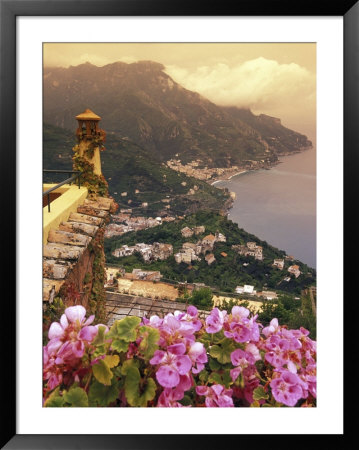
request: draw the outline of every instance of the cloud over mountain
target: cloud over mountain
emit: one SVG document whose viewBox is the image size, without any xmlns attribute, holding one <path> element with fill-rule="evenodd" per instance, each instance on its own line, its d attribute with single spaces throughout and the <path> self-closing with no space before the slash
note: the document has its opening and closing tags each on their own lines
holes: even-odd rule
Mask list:
<svg viewBox="0 0 359 450">
<path fill-rule="evenodd" d="M 231 65 L 222 62 L 217 64 L 201 66 L 194 70 L 173 65 L 166 67 L 166 72 L 176 81 L 188 89 L 198 92 L 218 105 L 250 108 L 254 111 L 280 115 L 287 120 L 287 124 L 300 129 L 308 123 L 315 123 L 316 81 L 315 75 L 303 67 L 295 63 L 283 64 L 259 56 L 258 58 Z"/>
<path fill-rule="evenodd" d="M 179 83 L 188 89 L 196 91 L 217 104 L 253 108 L 274 107 L 279 103 L 283 103 L 283 98 L 294 98 L 300 96 L 310 97 L 315 90 L 315 77 L 306 69 L 294 63 L 286 64 L 280 64 L 276 61 L 260 57 L 231 67 L 223 62 L 209 66 L 202 66 L 193 71 L 172 65 L 166 67 L 166 72 Z"/>
</svg>

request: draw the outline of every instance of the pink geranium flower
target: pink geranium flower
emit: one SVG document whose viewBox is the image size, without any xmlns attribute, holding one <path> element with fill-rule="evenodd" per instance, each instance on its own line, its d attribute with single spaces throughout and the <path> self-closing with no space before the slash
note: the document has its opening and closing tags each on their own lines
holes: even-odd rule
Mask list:
<svg viewBox="0 0 359 450">
<path fill-rule="evenodd" d="M 50 340 L 57 339 L 61 339 L 65 337 L 66 331 L 71 324 L 71 331 L 80 331 L 82 334 L 82 338 L 86 340 L 90 340 L 88 338 L 97 334 L 97 329 L 94 327 L 87 327 L 93 322 L 95 315 L 90 316 L 87 320 L 85 320 L 86 312 L 85 307 L 78 305 L 66 308 L 65 313 L 61 317 L 60 322 L 53 322 L 50 327 L 48 332 L 48 336 Z"/>
<path fill-rule="evenodd" d="M 248 317 L 250 313 L 248 309 L 239 306 L 235 306 L 232 308 L 232 312 L 231 316 L 225 325 L 224 335 L 229 338 L 234 340 L 239 343 L 251 341 L 257 342 L 260 336 L 258 323 L 257 325 L 256 321 L 257 315 L 249 319 Z"/>
<path fill-rule="evenodd" d="M 165 388 L 159 397 L 157 407 L 182 407 L 184 406 L 177 401 L 181 400 L 184 396 L 184 392 L 191 388 L 193 383 L 191 377 L 187 375 L 180 375 L 180 382 L 177 387 L 173 388 Z"/>
<path fill-rule="evenodd" d="M 182 399 L 184 395 L 184 393 L 181 389 L 175 388 L 177 389 L 165 388 L 159 397 L 157 404 L 157 407 L 182 407 L 184 406 L 177 401 Z"/>
<path fill-rule="evenodd" d="M 225 389 L 225 387 L 219 384 L 217 384 L 210 386 L 197 386 L 196 389 L 197 394 L 201 396 L 206 396 L 205 403 L 206 407 L 234 407 L 232 396 L 232 389 Z"/>
<path fill-rule="evenodd" d="M 48 344 L 48 351 L 52 352 L 56 352 L 57 357 L 55 363 L 60 364 L 73 359 L 80 358 L 84 355 L 85 349 L 85 342 L 91 342 L 98 333 L 98 327 L 92 326 L 88 326 L 94 321 L 94 314 L 85 321 L 86 311 L 82 305 L 72 306 L 73 307 L 66 308 L 65 312 L 61 317 L 60 322 L 53 322 L 50 327 L 48 334 L 50 340 Z"/>
<path fill-rule="evenodd" d="M 57 368 L 55 362 L 55 357 L 49 353 L 47 347 L 43 347 L 43 378 L 47 381 L 47 385 L 50 390 L 54 389 L 57 386 L 63 381 L 62 371 Z"/>
<path fill-rule="evenodd" d="M 203 344 L 199 342 L 195 342 L 193 343 L 192 343 L 188 351 L 188 356 L 189 356 L 191 360 L 193 365 L 192 371 L 195 375 L 196 374 L 202 371 L 204 367 L 208 360 L 206 350 Z"/>
<path fill-rule="evenodd" d="M 275 318 L 271 320 L 270 325 L 264 328 L 263 327 L 262 333 L 267 337 L 277 332 L 279 328 L 278 321 L 278 320 L 279 319 Z"/>
<path fill-rule="evenodd" d="M 288 406 L 295 406 L 300 398 L 304 397 L 302 386 L 302 380 L 295 374 L 288 371 L 283 371 L 280 376 L 276 378 L 271 381 L 270 386 L 272 390 L 272 393 L 276 401 L 280 402 Z"/>
<path fill-rule="evenodd" d="M 255 362 L 255 358 L 251 352 L 244 351 L 240 349 L 235 349 L 231 354 L 231 359 L 232 363 L 235 368 L 231 370 L 230 369 L 230 374 L 233 381 L 234 381 L 238 378 L 239 374 L 243 372 L 243 370 L 249 366 L 254 364 Z"/>
<path fill-rule="evenodd" d="M 186 349 L 184 343 L 174 344 L 175 345 L 168 346 L 167 351 L 156 350 L 153 357 L 150 361 L 150 364 L 160 366 L 156 373 L 156 378 L 160 385 L 166 388 L 171 388 L 177 386 L 180 382 L 180 375 L 186 375 L 191 370 L 192 364 L 191 360 L 188 355 L 185 355 Z"/>
<path fill-rule="evenodd" d="M 62 373 L 65 369 L 61 370 L 59 366 L 66 365 L 74 367 L 84 354 L 86 347 L 94 338 L 98 332 L 98 326 L 90 326 L 94 319 L 94 314 L 85 320 L 86 311 L 83 306 L 79 305 L 66 308 L 65 313 L 60 317 L 60 322 L 53 322 L 50 327 L 48 332 L 49 342 L 44 348 L 44 357 L 43 361 L 44 367 L 44 379 L 48 381 L 48 387 L 52 389 L 61 383 L 63 379 Z"/>
<path fill-rule="evenodd" d="M 248 343 L 245 348 L 245 351 L 251 353 L 253 356 L 255 361 L 261 360 L 261 356 L 259 350 L 259 348 L 253 343 Z"/>
<path fill-rule="evenodd" d="M 202 325 L 201 321 L 198 317 L 198 311 L 196 307 L 191 304 L 187 309 L 186 313 L 178 311 L 175 312 L 175 317 L 179 320 L 181 325 L 180 329 L 183 335 L 193 334 L 201 329 Z"/>
<path fill-rule="evenodd" d="M 265 344 L 265 348 L 267 351 L 265 355 L 265 359 L 274 367 L 280 367 L 287 362 L 288 358 L 285 355 L 289 348 L 289 341 L 285 339 L 281 339 L 278 335 L 272 335 Z"/>
<path fill-rule="evenodd" d="M 220 331 L 223 327 L 224 322 L 226 315 L 226 311 L 221 311 L 217 308 L 214 308 L 206 319 L 206 329 L 207 333 L 216 333 Z"/>
</svg>

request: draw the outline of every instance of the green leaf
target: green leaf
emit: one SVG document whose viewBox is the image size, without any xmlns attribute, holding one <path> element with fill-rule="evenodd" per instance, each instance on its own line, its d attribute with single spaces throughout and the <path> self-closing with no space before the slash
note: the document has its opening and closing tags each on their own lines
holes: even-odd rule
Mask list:
<svg viewBox="0 0 359 450">
<path fill-rule="evenodd" d="M 106 336 L 106 337 L 110 339 L 111 338 L 115 339 L 117 336 L 117 328 L 119 320 L 114 321 L 114 322 Z"/>
<path fill-rule="evenodd" d="M 200 337 L 199 341 L 204 344 L 205 348 L 208 349 L 211 344 L 211 335 L 207 333 L 205 333 Z"/>
<path fill-rule="evenodd" d="M 69 391 L 64 393 L 63 397 L 66 403 L 68 403 L 73 407 L 87 407 L 88 405 L 88 398 L 86 393 L 85 390 L 79 387 L 74 387 L 69 390 Z"/>
<path fill-rule="evenodd" d="M 62 396 L 60 396 L 59 391 L 59 387 L 57 387 L 50 395 L 46 400 L 44 404 L 45 407 L 63 407 L 64 405 L 64 400 Z"/>
<path fill-rule="evenodd" d="M 232 383 L 233 382 L 230 374 L 230 370 L 225 370 L 222 375 L 223 384 L 224 384 L 226 388 L 229 388 Z"/>
<path fill-rule="evenodd" d="M 208 382 L 216 384 L 222 384 L 222 378 L 220 374 L 215 372 L 214 372 L 210 374 L 208 378 Z"/>
<path fill-rule="evenodd" d="M 119 353 L 128 351 L 129 343 L 119 339 L 114 339 L 111 344 L 111 348 Z"/>
<path fill-rule="evenodd" d="M 192 401 L 190 397 L 188 395 L 184 395 L 183 399 L 179 400 L 179 403 L 183 405 L 183 406 L 187 406 L 192 405 Z"/>
<path fill-rule="evenodd" d="M 209 362 L 209 366 L 211 370 L 215 371 L 220 369 L 221 368 L 221 364 L 216 361 L 216 360 L 211 358 Z"/>
<path fill-rule="evenodd" d="M 95 338 L 92 342 L 92 344 L 96 346 L 103 345 L 105 342 L 105 335 L 106 327 L 104 326 L 99 326 L 98 328 L 98 332 Z"/>
<path fill-rule="evenodd" d="M 96 357 L 101 356 L 107 353 L 106 345 L 98 345 L 92 355 Z"/>
<path fill-rule="evenodd" d="M 106 337 L 118 339 L 122 340 L 126 342 L 132 342 L 136 340 L 137 335 L 136 328 L 142 320 L 138 317 L 134 316 L 129 316 L 115 322 L 106 336 Z"/>
<path fill-rule="evenodd" d="M 138 406 L 142 407 L 146 407 L 148 402 L 154 399 L 156 392 L 157 387 L 155 382 L 152 378 L 148 378 L 145 390 L 138 400 Z"/>
<path fill-rule="evenodd" d="M 231 362 L 231 357 L 230 359 L 231 354 L 235 349 L 236 348 L 233 342 L 228 339 L 226 339 L 220 344 L 222 345 L 214 345 L 211 347 L 209 352 L 212 357 L 216 359 L 219 363 L 224 364 Z"/>
<path fill-rule="evenodd" d="M 104 361 L 105 360 L 99 360 L 93 367 L 93 373 L 96 379 L 101 383 L 105 385 L 110 385 L 113 374 L 109 367 L 108 366 Z"/>
<path fill-rule="evenodd" d="M 116 367 L 119 363 L 120 360 L 118 355 L 106 355 L 104 361 L 109 368 L 111 368 Z"/>
<path fill-rule="evenodd" d="M 208 379 L 209 375 L 209 374 L 206 370 L 202 370 L 199 375 L 199 379 L 203 382 L 206 383 Z"/>
<path fill-rule="evenodd" d="M 114 375 L 114 377 L 121 378 L 122 376 L 122 366 L 120 365 L 118 366 L 112 370 L 112 371 Z"/>
<path fill-rule="evenodd" d="M 132 358 L 125 361 L 124 362 L 122 365 L 121 370 L 121 374 L 123 375 L 127 375 L 127 371 L 132 367 L 138 368 L 138 362 L 136 361 Z"/>
<path fill-rule="evenodd" d="M 147 406 L 148 401 L 152 400 L 155 396 L 156 392 L 156 384 L 152 378 L 148 378 L 146 381 L 146 386 L 142 385 L 142 395 L 140 395 L 140 389 L 141 377 L 138 368 L 133 366 L 128 368 L 125 383 L 125 393 L 127 401 L 131 406 L 139 407 L 143 407 Z"/>
<path fill-rule="evenodd" d="M 223 330 L 222 330 L 214 334 L 213 335 L 213 342 L 217 344 L 221 343 L 222 342 L 227 339 L 224 335 L 224 334 Z"/>
<path fill-rule="evenodd" d="M 106 386 L 99 382 L 95 380 L 91 385 L 89 391 L 89 400 L 90 406 L 101 406 L 106 407 L 117 399 L 119 395 L 119 387 L 117 381 L 115 377 L 111 381 L 111 386 Z"/>
<path fill-rule="evenodd" d="M 208 333 L 204 333 L 199 340 L 199 341 L 203 343 L 207 350 L 213 343 L 217 344 L 223 341 L 225 339 L 222 329 L 220 332 L 213 334 Z"/>
<path fill-rule="evenodd" d="M 160 338 L 160 334 L 158 330 L 154 328 L 146 326 L 141 326 L 140 331 L 141 335 L 143 338 L 139 346 L 139 349 L 146 359 L 150 359 L 158 348 L 158 342 Z"/>
<path fill-rule="evenodd" d="M 253 392 L 253 399 L 255 400 L 268 399 L 269 397 L 269 396 L 264 389 L 263 386 L 258 386 Z"/>
</svg>

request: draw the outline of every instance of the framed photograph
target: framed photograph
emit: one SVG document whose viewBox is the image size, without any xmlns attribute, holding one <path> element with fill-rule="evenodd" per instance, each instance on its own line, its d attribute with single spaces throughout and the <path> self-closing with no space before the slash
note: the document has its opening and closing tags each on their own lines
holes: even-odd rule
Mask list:
<svg viewBox="0 0 359 450">
<path fill-rule="evenodd" d="M 343 253 L 350 245 L 343 241 L 343 212 L 347 205 L 347 227 L 356 227 L 351 194 L 358 165 L 355 147 L 358 137 L 358 3 L 350 1 L 334 6 L 277 4 L 269 10 L 267 2 L 219 7 L 150 1 L 26 2 L 1 0 L 1 168 L 5 205 L 3 242 L 4 324 L 6 371 L 3 407 L 6 412 L 2 444 L 8 448 L 182 448 L 190 435 L 194 443 L 231 441 L 240 438 L 262 441 L 288 434 L 304 440 L 307 435 L 344 436 L 343 348 L 344 290 L 350 280 L 343 270 Z M 126 335 L 115 325 L 120 318 L 131 328 Z M 316 344 L 318 348 L 318 400 L 316 392 Z M 135 395 L 130 383 L 138 375 L 140 381 Z M 36 207 L 40 189 L 43 193 L 43 209 Z M 286 352 L 274 348 L 279 337 Z M 355 230 L 351 231 L 350 247 L 355 247 Z M 251 379 L 249 367 L 261 367 Z M 101 336 L 109 330 L 113 344 Z M 336 377 L 333 385 L 333 352 Z M 282 329 L 276 317 L 287 323 Z"/>
</svg>

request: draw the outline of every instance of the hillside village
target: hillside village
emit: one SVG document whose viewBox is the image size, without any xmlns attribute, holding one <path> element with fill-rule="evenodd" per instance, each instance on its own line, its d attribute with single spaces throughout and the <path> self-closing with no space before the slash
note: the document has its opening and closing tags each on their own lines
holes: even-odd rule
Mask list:
<svg viewBox="0 0 359 450">
<path fill-rule="evenodd" d="M 212 251 L 216 242 L 226 242 L 226 237 L 222 234 L 217 232 L 215 235 L 210 234 L 197 241 L 197 243 L 185 242 L 176 254 L 174 254 L 175 261 L 179 264 L 183 262 L 189 264 L 193 261 L 200 261 L 201 259 L 199 255 L 203 254 L 209 266 L 215 259 L 213 253 L 207 253 Z M 173 254 L 173 246 L 170 244 L 154 242 L 153 244 L 138 243 L 133 246 L 129 246 L 125 245 L 112 251 L 112 255 L 118 258 L 132 255 L 136 252 L 140 253 L 144 262 L 147 262 L 159 260 L 165 260 Z M 199 226 L 192 229 L 185 227 L 181 230 L 181 235 L 184 237 L 190 237 L 193 235 L 203 234 L 205 230 L 205 226 Z"/>
<path fill-rule="evenodd" d="M 164 260 L 173 254 L 173 246 L 170 244 L 165 244 L 156 242 L 152 244 L 139 243 L 133 246 L 129 246 L 125 245 L 117 249 L 112 253 L 115 257 L 119 258 L 132 255 L 136 252 L 140 253 L 142 258 L 144 262 L 147 262 L 159 260 Z"/>
<path fill-rule="evenodd" d="M 176 220 L 176 217 L 168 215 L 168 216 L 152 218 L 153 217 L 136 216 L 132 216 L 132 209 L 121 209 L 119 213 L 111 216 L 112 222 L 106 228 L 105 237 L 108 238 L 115 236 L 119 236 L 123 234 L 131 231 L 135 231 L 142 230 L 157 226 L 163 224 L 161 223 L 170 222 Z"/>
<path fill-rule="evenodd" d="M 185 164 L 182 164 L 180 159 L 172 159 L 166 162 L 167 166 L 173 170 L 177 171 L 204 181 L 211 180 L 218 177 L 233 175 L 235 173 L 239 171 L 239 166 L 235 165 L 230 168 L 209 168 L 204 164 L 202 160 L 198 159 Z"/>
<path fill-rule="evenodd" d="M 240 255 L 248 256 L 252 256 L 256 259 L 261 261 L 262 259 L 263 261 L 263 250 L 262 246 L 258 246 L 255 242 L 248 242 L 244 245 L 233 245 L 232 248 L 236 250 L 237 250 Z"/>
<path fill-rule="evenodd" d="M 183 276 L 188 280 L 192 280 L 191 273 L 196 272 L 195 282 L 192 288 L 209 287 L 214 291 L 219 288 L 209 282 L 205 283 L 201 280 L 206 278 L 206 274 L 215 273 L 222 267 L 222 278 L 231 277 L 225 268 L 232 265 L 231 261 L 236 261 L 235 272 L 244 276 L 239 276 L 237 282 L 230 291 L 231 295 L 260 300 L 276 300 L 279 294 L 289 289 L 297 279 L 307 283 L 311 276 L 307 271 L 303 274 L 300 263 L 294 265 L 294 257 L 283 254 L 282 258 L 274 257 L 270 258 L 273 254 L 272 248 L 266 248 L 258 242 L 250 240 L 233 244 L 233 237 L 228 238 L 223 230 L 212 231 L 204 224 L 186 225 L 178 228 L 177 223 L 185 223 L 187 219 L 170 221 L 177 230 L 166 239 L 167 230 L 161 233 L 161 229 L 169 225 L 164 222 L 160 223 L 158 219 L 153 219 L 159 222 L 154 226 L 142 229 L 150 239 L 141 241 L 136 230 L 124 232 L 122 238 L 129 236 L 128 244 L 115 247 L 111 252 L 110 264 L 118 266 L 115 277 L 113 272 L 109 280 L 109 286 L 116 286 L 122 292 L 128 292 L 134 281 L 141 281 L 140 293 L 146 291 L 146 284 L 152 290 L 151 284 L 161 282 L 164 298 L 173 297 L 173 287 L 179 286 Z M 275 283 L 262 282 L 258 284 L 256 280 L 244 274 L 255 273 L 260 270 L 262 279 L 270 275 L 265 272 L 271 270 L 271 279 L 276 279 Z M 165 289 L 166 284 L 172 293 L 170 297 Z M 157 235 L 162 237 L 163 242 L 155 240 Z M 180 278 L 172 278 L 176 273 L 181 274 Z M 153 235 L 150 230 L 157 230 Z M 260 269 L 258 265 L 266 264 Z M 255 282 L 248 282 L 251 279 Z"/>
<path fill-rule="evenodd" d="M 278 162 L 272 158 L 266 158 L 259 160 L 252 160 L 248 159 L 243 161 L 241 165 L 233 165 L 230 167 L 209 167 L 200 159 L 194 160 L 183 164 L 180 159 L 173 158 L 167 161 L 166 165 L 171 169 L 197 179 L 209 182 L 212 182 L 221 179 L 227 179 L 237 174 L 251 170 L 268 169 Z M 267 149 L 266 152 L 271 153 Z"/>
</svg>

